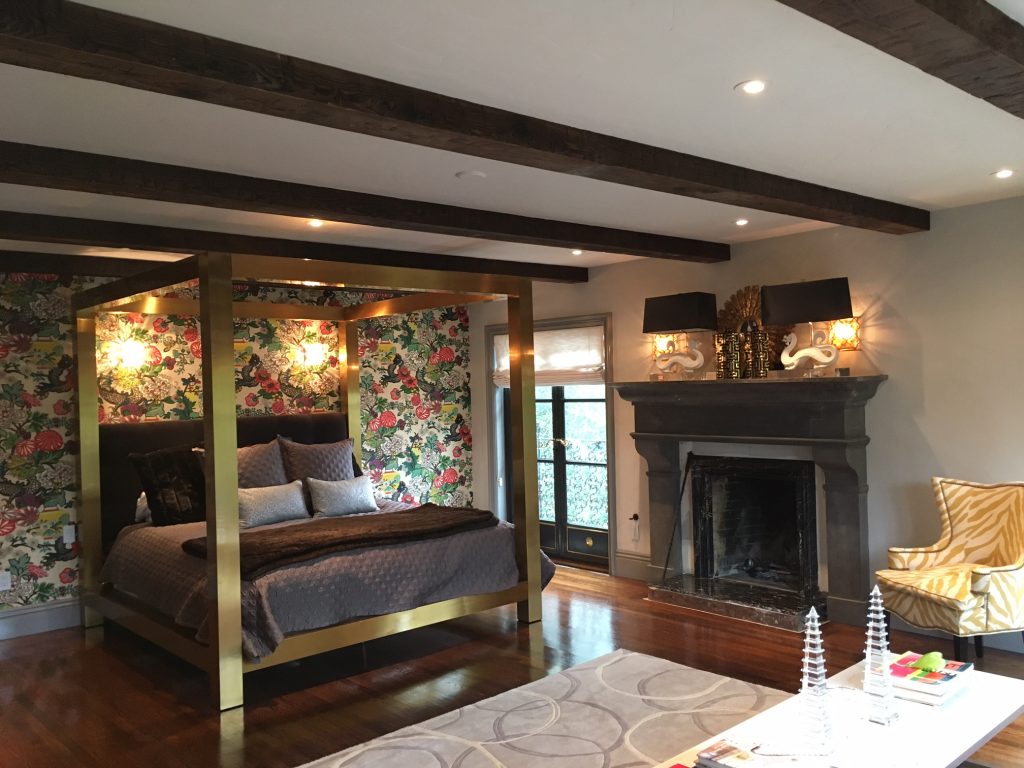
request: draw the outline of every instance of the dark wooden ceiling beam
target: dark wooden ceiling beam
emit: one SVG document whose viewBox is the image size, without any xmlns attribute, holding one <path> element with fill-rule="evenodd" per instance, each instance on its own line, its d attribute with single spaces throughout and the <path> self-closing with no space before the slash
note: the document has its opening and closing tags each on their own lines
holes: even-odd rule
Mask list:
<svg viewBox="0 0 1024 768">
<path fill-rule="evenodd" d="M 984 0 L 810 0 L 779 0 L 784 4 L 920 69 L 966 92 L 1024 119 L 1024 26 Z"/>
<path fill-rule="evenodd" d="M 393 250 L 187 229 L 15 212 L 0 212 L 0 239 L 104 247 L 122 247 L 148 251 L 191 252 L 212 251 L 386 266 L 513 276 L 545 281 L 577 283 L 588 281 L 588 270 L 584 268 Z"/>
<path fill-rule="evenodd" d="M 289 216 L 529 244 L 708 263 L 729 260 L 730 248 L 727 244 L 527 217 L 253 177 L 47 147 L 0 141 L 0 182 L 15 184 Z"/>
<path fill-rule="evenodd" d="M 260 49 L 61 0 L 0 3 L 0 62 L 110 83 L 453 152 L 747 208 L 899 234 L 929 229 L 929 213 L 923 210 L 542 120 Z"/>
<path fill-rule="evenodd" d="M 0 273 L 12 273 L 53 274 L 65 276 L 122 277 L 132 276 L 153 268 L 158 262 L 148 260 L 111 257 L 103 257 L 18 250 L 0 250 Z"/>
</svg>

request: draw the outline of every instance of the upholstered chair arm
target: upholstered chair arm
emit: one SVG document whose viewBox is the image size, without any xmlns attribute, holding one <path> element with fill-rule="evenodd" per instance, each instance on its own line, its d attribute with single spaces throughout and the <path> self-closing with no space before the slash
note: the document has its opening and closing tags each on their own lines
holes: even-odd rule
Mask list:
<svg viewBox="0 0 1024 768">
<path fill-rule="evenodd" d="M 896 570 L 918 570 L 936 567 L 955 561 L 955 553 L 950 551 L 948 539 L 928 547 L 911 548 L 907 547 L 889 547 L 888 552 L 889 568 Z"/>
<path fill-rule="evenodd" d="M 971 592 L 981 594 L 999 594 L 1005 596 L 1011 596 L 1019 603 L 1024 601 L 1024 555 L 1017 562 L 1004 566 L 976 566 L 972 569 L 971 582 Z"/>
</svg>

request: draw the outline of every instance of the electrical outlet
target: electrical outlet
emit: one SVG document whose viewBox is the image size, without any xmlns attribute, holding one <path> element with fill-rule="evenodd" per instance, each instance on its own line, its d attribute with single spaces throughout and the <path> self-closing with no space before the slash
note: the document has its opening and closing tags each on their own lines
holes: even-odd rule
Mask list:
<svg viewBox="0 0 1024 768">
<path fill-rule="evenodd" d="M 4 570 L 0 572 L 0 591 L 8 591 L 12 589 L 12 583 L 10 571 Z"/>
<path fill-rule="evenodd" d="M 74 544 L 77 538 L 76 525 L 65 525 L 63 528 L 63 543 L 70 546 Z"/>
</svg>

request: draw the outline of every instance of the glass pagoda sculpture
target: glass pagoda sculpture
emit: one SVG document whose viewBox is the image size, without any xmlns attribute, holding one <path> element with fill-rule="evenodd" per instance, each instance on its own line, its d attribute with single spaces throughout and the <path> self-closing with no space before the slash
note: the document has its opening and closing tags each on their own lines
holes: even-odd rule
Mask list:
<svg viewBox="0 0 1024 768">
<path fill-rule="evenodd" d="M 895 707 L 895 697 L 892 678 L 889 671 L 890 656 L 884 614 L 884 608 L 881 594 L 877 586 L 871 591 L 867 620 L 863 689 L 869 698 L 869 718 L 871 722 L 889 726 L 898 716 Z"/>
<path fill-rule="evenodd" d="M 826 696 L 826 671 L 819 616 L 816 610 L 813 606 L 806 616 L 801 688 L 800 693 L 803 703 L 805 719 L 805 732 L 808 745 L 822 753 L 828 753 L 831 745 L 831 733 Z"/>
</svg>

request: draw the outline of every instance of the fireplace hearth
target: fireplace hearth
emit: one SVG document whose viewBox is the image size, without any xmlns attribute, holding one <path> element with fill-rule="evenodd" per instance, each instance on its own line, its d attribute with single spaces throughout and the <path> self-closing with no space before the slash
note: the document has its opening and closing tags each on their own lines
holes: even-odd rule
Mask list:
<svg viewBox="0 0 1024 768">
<path fill-rule="evenodd" d="M 782 379 L 618 383 L 609 385 L 634 406 L 636 448 L 646 461 L 651 561 L 650 598 L 798 630 L 811 604 L 835 622 L 862 624 L 872 580 L 868 544 L 865 407 L 886 377 L 876 376 Z M 768 503 L 743 512 L 733 529 L 702 528 L 692 542 L 694 564 L 700 551 L 710 549 L 715 555 L 702 561 L 701 572 L 684 572 L 683 547 L 692 545 L 680 535 L 679 491 L 682 478 L 681 452 L 702 445 L 714 446 L 715 453 L 732 445 L 775 446 L 806 456 L 815 471 L 821 470 L 825 506 L 815 514 L 813 497 L 799 522 L 792 514 L 784 524 L 783 506 L 774 502 L 780 491 L 767 491 Z M 807 527 L 820 521 L 825 549 L 821 567 L 828 573 L 828 593 L 818 591 L 816 539 Z M 767 531 L 767 537 L 754 547 L 748 540 L 759 527 Z M 741 500 L 749 491 L 726 482 L 725 488 Z M 662 566 L 667 563 L 667 580 L 662 581 Z M 715 507 L 715 485 L 712 481 L 711 502 Z"/>
</svg>

